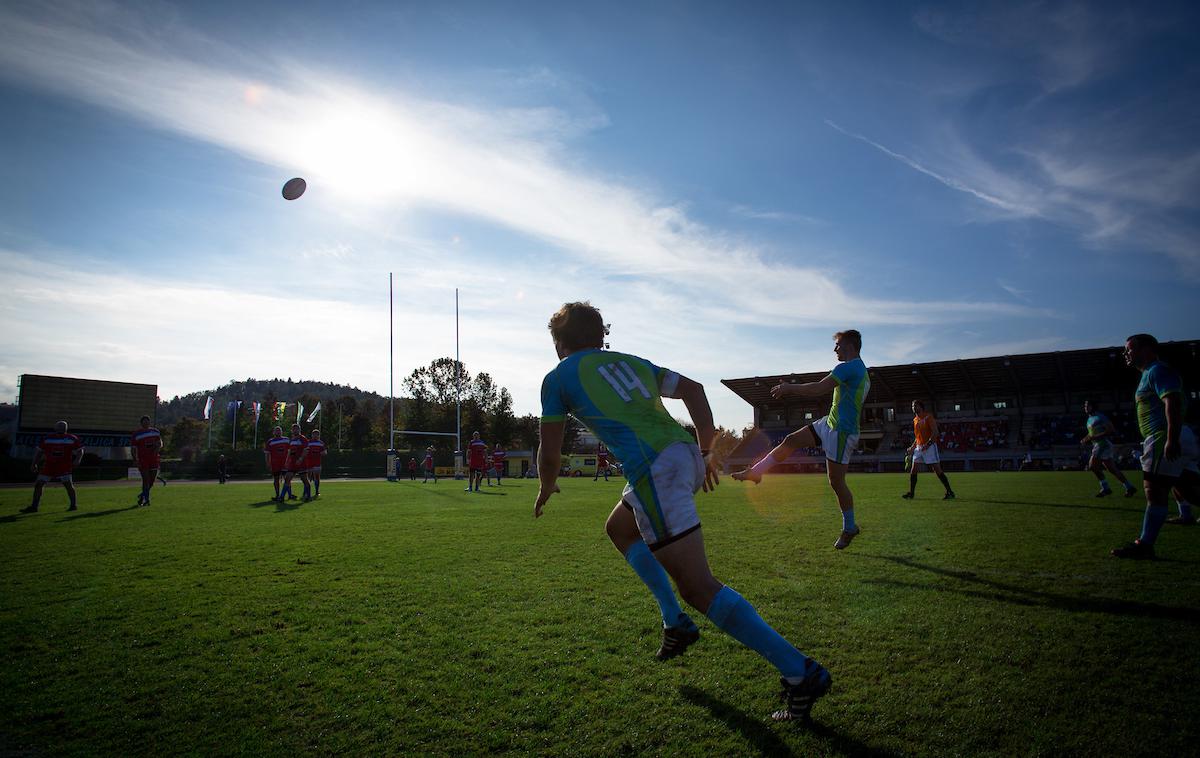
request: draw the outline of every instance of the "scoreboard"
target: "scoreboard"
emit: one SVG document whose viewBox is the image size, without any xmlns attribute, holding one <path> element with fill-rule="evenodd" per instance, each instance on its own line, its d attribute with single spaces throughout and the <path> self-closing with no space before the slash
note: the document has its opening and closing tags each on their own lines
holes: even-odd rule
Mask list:
<svg viewBox="0 0 1200 758">
<path fill-rule="evenodd" d="M 137 426 L 141 416 L 147 415 L 155 419 L 157 403 L 157 385 L 46 376 L 25 374 L 21 376 L 18 413 L 18 433 L 43 433 L 53 431 L 55 423 L 61 420 L 67 422 L 72 433 L 83 435 L 120 435 L 126 437 Z"/>
</svg>

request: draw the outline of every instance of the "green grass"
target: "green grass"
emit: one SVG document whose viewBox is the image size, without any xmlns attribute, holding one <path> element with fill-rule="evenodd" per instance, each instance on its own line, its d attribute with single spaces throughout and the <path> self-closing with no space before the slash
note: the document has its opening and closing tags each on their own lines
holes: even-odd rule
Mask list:
<svg viewBox="0 0 1200 758">
<path fill-rule="evenodd" d="M 1084 474 L 955 474 L 958 502 L 943 503 L 935 479 L 924 475 L 915 503 L 898 499 L 906 482 L 898 475 L 852 476 L 862 536 L 844 553 L 831 549 L 841 521 L 822 477 L 770 476 L 759 488 L 727 481 L 699 502 L 713 572 L 748 598 L 789 640 L 830 667 L 835 689 L 815 708 L 813 727 L 769 722 L 777 678 L 770 666 L 701 619 L 703 638 L 682 658 L 662 665 L 654 660 L 660 625 L 652 598 L 603 536 L 603 521 L 620 494 L 619 483 L 567 480 L 541 520 L 531 519 L 534 482 L 510 481 L 475 497 L 456 483 L 326 483 L 321 501 L 283 509 L 265 500 L 270 485 L 173 485 L 156 489 L 152 508 L 130 509 L 134 487 L 81 487 L 79 513 L 66 513 L 62 489 L 49 486 L 39 515 L 0 517 L 1 750 L 45 754 L 471 754 L 489 752 L 556 755 L 935 754 L 1189 754 L 1199 745 L 1200 529 L 1165 526 L 1156 562 L 1120 562 L 1106 554 L 1141 528 L 1141 499 L 1093 499 L 1094 481 Z M 0 490 L 0 513 L 13 513 L 28 502 L 28 490 Z"/>
</svg>

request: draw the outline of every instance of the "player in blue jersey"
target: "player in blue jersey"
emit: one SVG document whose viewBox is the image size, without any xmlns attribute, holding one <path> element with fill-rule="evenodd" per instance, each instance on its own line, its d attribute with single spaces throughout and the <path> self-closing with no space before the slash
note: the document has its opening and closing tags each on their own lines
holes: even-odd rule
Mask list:
<svg viewBox="0 0 1200 758">
<path fill-rule="evenodd" d="M 570 413 L 592 431 L 623 463 L 627 484 L 605 527 L 609 538 L 655 597 L 663 619 L 663 642 L 656 656 L 662 661 L 679 655 L 699 638 L 699 629 L 680 607 L 670 583 L 673 578 L 683 599 L 735 639 L 759 653 L 779 669 L 787 707 L 771 715 L 776 721 L 807 718 L 814 702 L 828 691 L 832 679 L 826 669 L 796 649 L 764 621 L 748 601 L 713 577 L 707 560 L 694 494 L 717 486 L 717 470 L 707 450 L 715 435 L 711 410 L 702 385 L 636 356 L 604 350 L 606 330 L 600 312 L 588 303 L 567 303 L 551 317 L 549 326 L 560 362 L 543 380 L 538 467 L 540 486 L 533 513 L 538 518 L 557 487 L 566 417 Z M 699 442 L 669 415 L 662 403 L 663 397 L 681 398 L 695 426 Z"/>
<path fill-rule="evenodd" d="M 1116 436 L 1116 429 L 1112 422 L 1100 412 L 1091 400 L 1085 400 L 1083 406 L 1087 419 L 1086 423 L 1087 433 L 1080 443 L 1092 445 L 1088 466 L 1100 482 L 1100 491 L 1094 496 L 1103 497 L 1111 495 L 1112 491 L 1104 474 L 1105 467 L 1123 484 L 1126 498 L 1133 496 L 1137 491 L 1124 475 L 1116 464 L 1113 443 Z"/>
<path fill-rule="evenodd" d="M 774 399 L 793 397 L 818 397 L 832 392 L 832 404 L 828 415 L 790 434 L 763 458 L 748 469 L 732 474 L 732 479 L 760 482 L 762 477 L 775 463 L 785 461 L 796 449 L 819 446 L 825 451 L 828 481 L 837 498 L 843 519 L 843 530 L 833 546 L 837 549 L 845 549 L 861 531 L 855 520 L 853 496 L 845 480 L 850 456 L 858 441 L 861 410 L 870 385 L 867 368 L 860 357 L 862 339 L 858 330 L 848 330 L 834 334 L 834 351 L 840 363 L 821 381 L 802 384 L 781 384 L 770 389 Z"/>
<path fill-rule="evenodd" d="M 1154 542 L 1167 518 L 1169 493 L 1175 488 L 1188 501 L 1197 503 L 1200 495 L 1200 468 L 1197 461 L 1197 447 L 1194 435 L 1184 424 L 1185 397 L 1179 373 L 1158 358 L 1158 342 L 1152 335 L 1136 334 L 1127 339 L 1124 353 L 1127 363 L 1142 372 L 1135 396 L 1140 434 L 1144 437 L 1141 460 L 1144 478 L 1143 483 L 1147 504 L 1140 536 L 1130 544 L 1112 550 L 1112 555 L 1121 558 L 1154 558 Z"/>
</svg>

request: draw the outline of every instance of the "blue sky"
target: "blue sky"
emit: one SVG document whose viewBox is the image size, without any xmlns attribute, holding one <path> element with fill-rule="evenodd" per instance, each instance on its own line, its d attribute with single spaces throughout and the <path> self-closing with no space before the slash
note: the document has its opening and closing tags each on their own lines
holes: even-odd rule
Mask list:
<svg viewBox="0 0 1200 758">
<path fill-rule="evenodd" d="M 10 398 L 22 372 L 155 382 L 164 398 L 249 376 L 322 379 L 387 392 L 387 272 L 396 271 L 397 375 L 454 351 L 454 287 L 461 291 L 462 360 L 511 389 L 519 412 L 537 412 L 539 381 L 555 360 L 544 325 L 564 300 L 589 299 L 606 313 L 613 348 L 637 353 L 705 382 L 719 423 L 741 428 L 752 414 L 718 379 L 830 368 L 832 331 L 853 327 L 864 332 L 864 359 L 879 364 L 1110 345 L 1139 330 L 1167 339 L 1195 339 L 1200 260 L 1200 59 L 1192 42 L 1200 14 L 1185 4 L 1002 3 L 916 4 L 485 3 L 202 3 L 14 2 L 0 6 L 0 160 L 6 180 L 0 186 L 0 393 Z M 283 180 L 306 177 L 309 193 L 291 204 L 278 196 Z"/>
</svg>

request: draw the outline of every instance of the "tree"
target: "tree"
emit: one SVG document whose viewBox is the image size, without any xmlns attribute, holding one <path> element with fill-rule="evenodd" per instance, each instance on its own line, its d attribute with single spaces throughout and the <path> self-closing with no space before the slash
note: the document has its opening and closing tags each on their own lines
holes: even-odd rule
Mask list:
<svg viewBox="0 0 1200 758">
<path fill-rule="evenodd" d="M 514 419 L 515 430 L 514 435 L 521 449 L 532 450 L 536 449 L 539 443 L 540 417 L 530 414 Z"/>
<path fill-rule="evenodd" d="M 493 410 L 490 428 L 493 442 L 498 442 L 506 447 L 511 446 L 517 430 L 517 421 L 512 412 L 512 396 L 506 388 L 500 388 L 495 406 Z"/>
<path fill-rule="evenodd" d="M 180 457 L 184 462 L 193 460 L 197 452 L 203 448 L 207 434 L 207 423 L 198 419 L 183 417 L 176 422 L 170 429 L 166 447 L 169 452 Z"/>
<path fill-rule="evenodd" d="M 348 433 L 349 443 L 352 449 L 357 450 L 369 449 L 374 432 L 374 419 L 376 415 L 375 404 L 369 399 L 360 404 L 357 412 L 350 421 L 348 427 Z"/>
</svg>

